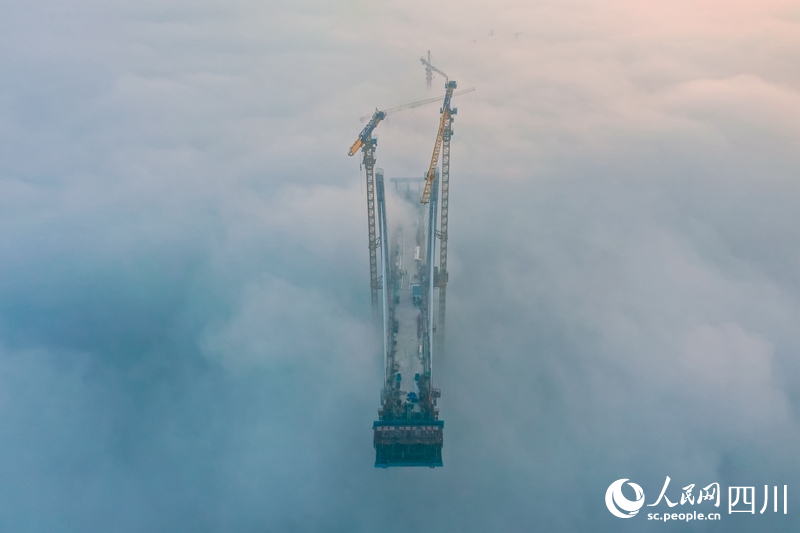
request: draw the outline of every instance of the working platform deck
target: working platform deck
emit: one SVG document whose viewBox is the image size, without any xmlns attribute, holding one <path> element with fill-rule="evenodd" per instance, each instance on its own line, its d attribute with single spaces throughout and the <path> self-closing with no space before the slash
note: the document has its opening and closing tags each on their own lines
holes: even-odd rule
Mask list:
<svg viewBox="0 0 800 533">
<path fill-rule="evenodd" d="M 441 453 L 443 444 L 443 421 L 424 421 L 410 422 L 406 421 L 388 422 L 376 421 L 373 426 L 374 432 L 374 446 L 376 450 L 376 459 L 375 466 L 381 468 L 408 466 L 427 466 L 432 468 L 443 466 Z"/>
</svg>

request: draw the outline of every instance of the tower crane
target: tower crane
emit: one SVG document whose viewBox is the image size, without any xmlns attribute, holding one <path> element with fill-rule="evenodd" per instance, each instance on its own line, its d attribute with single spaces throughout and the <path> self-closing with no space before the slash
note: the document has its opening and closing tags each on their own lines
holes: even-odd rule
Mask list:
<svg viewBox="0 0 800 533">
<path fill-rule="evenodd" d="M 353 157 L 360 147 L 363 154 L 363 163 L 365 167 L 367 190 L 368 228 L 370 268 L 371 304 L 373 321 L 377 323 L 379 309 L 378 304 L 378 291 L 381 287 L 381 281 L 378 276 L 377 257 L 377 250 L 380 245 L 376 233 L 375 190 L 375 182 L 374 173 L 376 140 L 372 136 L 373 131 L 385 117 L 385 112 L 376 109 L 371 118 L 349 150 L 348 155 Z"/>
<path fill-rule="evenodd" d="M 368 223 L 371 299 L 373 318 L 377 321 L 379 309 L 378 304 L 378 291 L 382 286 L 382 279 L 378 276 L 377 251 L 380 246 L 380 240 L 377 235 L 376 227 L 375 182 L 374 172 L 376 159 L 375 152 L 377 141 L 372 135 L 375 129 L 387 115 L 395 112 L 420 106 L 439 100 L 439 97 L 417 101 L 383 110 L 376 109 L 372 116 L 348 151 L 348 156 L 353 156 L 361 149 L 363 156 L 363 163 L 366 175 L 367 193 Z M 454 95 L 453 90 L 449 89 L 444 97 L 449 110 L 449 101 Z M 474 91 L 474 87 L 457 92 L 461 94 Z"/>
<path fill-rule="evenodd" d="M 421 63 L 425 66 L 426 72 L 426 80 L 428 89 L 430 89 L 434 71 L 445 77 L 446 81 L 449 77 L 442 71 L 434 66 L 431 62 L 430 52 L 428 49 L 427 56 L 427 61 L 425 57 L 420 58 Z"/>
<path fill-rule="evenodd" d="M 446 287 L 448 280 L 447 262 L 448 250 L 449 195 L 450 145 L 452 134 L 453 115 L 457 114 L 457 108 L 449 109 L 449 102 L 447 102 L 448 114 L 442 138 L 441 190 L 440 207 L 440 229 L 437 235 L 440 241 L 439 273 L 437 283 L 439 290 L 439 298 L 437 328 L 437 335 L 438 353 L 443 355 L 445 344 Z"/>
<path fill-rule="evenodd" d="M 421 200 L 421 203 L 425 204 L 429 203 L 432 188 L 435 176 L 435 169 L 437 165 L 445 130 L 452 120 L 452 115 L 456 114 L 457 109 L 451 109 L 450 104 L 454 89 L 458 86 L 456 81 L 447 81 L 445 85 L 446 92 L 441 112 L 440 124 L 438 130 L 433 152 L 426 178 L 426 182 Z"/>
<path fill-rule="evenodd" d="M 440 200 L 441 218 L 440 229 L 436 234 L 440 241 L 440 251 L 438 279 L 436 285 L 439 289 L 439 314 L 437 322 L 438 331 L 437 338 L 437 352 L 442 353 L 444 349 L 445 333 L 446 298 L 446 286 L 448 279 L 447 267 L 449 207 L 449 178 L 450 156 L 450 142 L 452 134 L 452 124 L 458 108 L 451 108 L 450 104 L 454 89 L 457 87 L 457 82 L 448 80 L 445 85 L 446 91 L 442 108 L 440 122 L 429 168 L 426 178 L 425 186 L 421 200 L 423 204 L 429 203 L 432 190 L 435 185 L 436 171 L 440 150 L 442 155 L 441 188 L 441 196 Z"/>
</svg>

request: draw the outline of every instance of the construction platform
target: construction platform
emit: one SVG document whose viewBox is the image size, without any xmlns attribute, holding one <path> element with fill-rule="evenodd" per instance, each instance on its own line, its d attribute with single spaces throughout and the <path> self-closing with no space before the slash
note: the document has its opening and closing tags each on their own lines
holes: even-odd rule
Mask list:
<svg viewBox="0 0 800 533">
<path fill-rule="evenodd" d="M 376 452 L 375 467 L 379 468 L 420 466 L 433 468 L 442 466 L 443 429 L 444 421 L 434 420 L 426 421 L 376 421 L 373 426 L 374 434 L 373 441 Z"/>
</svg>

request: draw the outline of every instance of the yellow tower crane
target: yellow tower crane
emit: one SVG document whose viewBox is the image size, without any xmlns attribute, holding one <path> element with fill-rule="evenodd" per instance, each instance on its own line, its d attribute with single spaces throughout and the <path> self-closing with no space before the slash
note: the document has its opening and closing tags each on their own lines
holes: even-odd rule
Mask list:
<svg viewBox="0 0 800 533">
<path fill-rule="evenodd" d="M 450 106 L 451 99 L 457 86 L 457 82 L 448 80 L 445 84 L 446 92 L 441 110 L 440 122 L 422 197 L 420 202 L 427 205 L 430 201 L 432 190 L 435 184 L 436 170 L 440 153 L 442 157 L 441 182 L 441 194 L 438 200 L 441 218 L 439 231 L 434 232 L 435 236 L 439 238 L 440 244 L 438 279 L 434 281 L 439 290 L 438 318 L 437 323 L 438 329 L 436 342 L 438 346 L 436 351 L 441 354 L 445 351 L 445 343 L 446 290 L 448 279 L 447 263 L 448 253 L 449 192 L 450 146 L 450 142 L 452 135 L 452 125 L 457 109 Z"/>
<path fill-rule="evenodd" d="M 434 182 L 435 174 L 435 170 L 437 166 L 445 130 L 450 124 L 452 116 L 457 110 L 451 109 L 450 104 L 454 89 L 457 87 L 457 82 L 448 80 L 445 85 L 446 91 L 442 108 L 440 122 L 431 160 L 427 174 L 425 185 L 421 200 L 421 203 L 426 204 L 430 201 L 431 190 Z"/>
<path fill-rule="evenodd" d="M 369 123 L 365 126 L 357 139 L 351 147 L 348 153 L 349 156 L 353 156 L 363 144 L 382 120 L 384 120 L 388 115 L 399 111 L 416 107 L 439 101 L 445 96 L 439 96 L 413 102 L 390 108 L 381 111 L 377 109 L 371 116 L 367 115 L 360 117 L 361 122 L 370 118 Z M 452 93 L 452 97 L 475 91 L 474 87 L 459 90 Z"/>
<path fill-rule="evenodd" d="M 376 229 L 375 186 L 374 170 L 376 161 L 375 152 L 377 140 L 373 138 L 372 133 L 382 120 L 392 113 L 438 101 L 442 97 L 436 97 L 417 101 L 384 110 L 375 110 L 370 119 L 348 151 L 348 156 L 353 156 L 361 149 L 363 156 L 363 164 L 365 169 L 367 192 L 368 224 L 370 267 L 371 298 L 373 317 L 377 322 L 378 312 L 378 291 L 382 286 L 382 282 L 378 275 L 377 260 L 377 251 L 380 245 Z M 445 96 L 445 101 L 449 104 L 450 98 L 454 95 L 450 88 Z M 461 92 L 465 93 L 474 90 L 474 87 Z"/>
</svg>

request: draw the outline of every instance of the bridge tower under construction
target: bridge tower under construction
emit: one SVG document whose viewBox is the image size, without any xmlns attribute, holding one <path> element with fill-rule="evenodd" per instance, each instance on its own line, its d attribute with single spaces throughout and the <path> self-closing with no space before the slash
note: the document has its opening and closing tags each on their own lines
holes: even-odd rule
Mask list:
<svg viewBox="0 0 800 533">
<path fill-rule="evenodd" d="M 434 339 L 438 314 L 434 313 L 437 282 L 437 269 L 435 262 L 438 209 L 438 171 L 430 204 L 413 203 L 414 219 L 397 225 L 390 230 L 387 225 L 385 204 L 386 194 L 383 172 L 379 170 L 376 174 L 377 201 L 381 233 L 381 259 L 384 283 L 382 283 L 384 375 L 378 420 L 373 423 L 373 442 L 376 452 L 375 467 L 416 466 L 442 467 L 443 422 L 439 417 L 437 402 L 441 391 L 433 386 L 435 347 Z"/>
<path fill-rule="evenodd" d="M 371 299 L 373 312 L 380 329 L 383 371 L 378 418 L 373 424 L 373 443 L 376 455 L 375 466 L 380 468 L 424 466 L 433 468 L 443 466 L 442 454 L 444 421 L 439 419 L 438 401 L 442 393 L 434 385 L 437 358 L 444 354 L 449 208 L 450 147 L 453 119 L 458 110 L 449 106 L 457 83 L 447 79 L 439 126 L 428 172 L 421 178 L 394 178 L 389 181 L 394 187 L 386 187 L 383 170 L 375 166 L 375 142 L 371 134 L 390 110 L 376 111 L 350 150 L 349 155 L 362 151 L 367 183 Z M 399 201 L 409 200 L 412 217 L 391 225 L 387 207 L 387 194 L 394 194 Z M 442 157 L 440 172 L 438 163 L 440 153 Z"/>
</svg>

